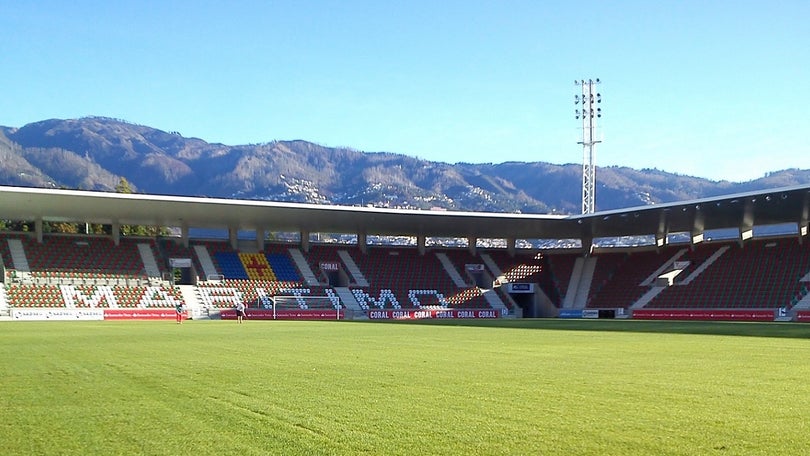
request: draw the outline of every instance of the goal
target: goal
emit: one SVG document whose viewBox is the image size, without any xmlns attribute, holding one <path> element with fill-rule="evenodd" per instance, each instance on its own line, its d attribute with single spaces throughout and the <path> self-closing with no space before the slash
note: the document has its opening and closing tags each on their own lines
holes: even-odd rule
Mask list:
<svg viewBox="0 0 810 456">
<path fill-rule="evenodd" d="M 287 310 L 341 310 L 341 305 L 338 296 L 274 296 L 271 298 L 267 298 L 262 306 L 266 308 L 272 307 L 274 316 L 276 316 L 276 311 Z M 340 318 L 340 312 L 336 312 L 338 318 Z"/>
</svg>

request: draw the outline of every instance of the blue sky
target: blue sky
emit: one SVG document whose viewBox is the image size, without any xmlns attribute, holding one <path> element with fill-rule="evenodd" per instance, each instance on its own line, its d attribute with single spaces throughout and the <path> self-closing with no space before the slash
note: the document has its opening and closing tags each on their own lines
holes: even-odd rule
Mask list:
<svg viewBox="0 0 810 456">
<path fill-rule="evenodd" d="M 443 162 L 543 161 L 560 164 L 582 162 L 574 110 L 575 79 L 600 78 L 604 113 L 596 164 L 651 168 L 714 179 L 749 180 L 783 168 L 809 168 L 806 86 L 810 78 L 810 1 L 520 1 L 255 1 L 70 1 L 0 1 L 0 125 L 18 127 L 37 120 L 103 115 L 231 145 L 299 138 L 329 146 L 346 146 L 369 152 L 388 151 Z"/>
</svg>

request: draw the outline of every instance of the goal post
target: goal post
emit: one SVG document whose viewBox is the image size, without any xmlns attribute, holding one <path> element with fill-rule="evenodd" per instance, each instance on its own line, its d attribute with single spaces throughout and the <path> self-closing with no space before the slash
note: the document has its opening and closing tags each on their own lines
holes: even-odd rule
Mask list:
<svg viewBox="0 0 810 456">
<path fill-rule="evenodd" d="M 273 317 L 275 320 L 277 311 L 288 310 L 325 310 L 336 311 L 336 319 L 340 319 L 340 313 L 341 307 L 339 299 L 335 296 L 274 296 L 268 299 L 272 305 L 273 313 Z"/>
</svg>

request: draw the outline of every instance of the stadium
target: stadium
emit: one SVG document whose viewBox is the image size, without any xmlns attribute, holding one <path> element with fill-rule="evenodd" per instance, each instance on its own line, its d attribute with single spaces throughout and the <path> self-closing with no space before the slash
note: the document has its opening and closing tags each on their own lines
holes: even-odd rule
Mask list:
<svg viewBox="0 0 810 456">
<path fill-rule="evenodd" d="M 1 259 L 0 318 L 6 343 L 0 345 L 3 373 L 3 452 L 9 454 L 234 454 L 797 454 L 806 449 L 808 397 L 806 352 L 810 314 L 810 248 L 807 243 L 810 185 L 572 216 L 401 210 L 11 187 L 0 187 L 0 217 L 31 229 L 0 232 Z M 102 226 L 104 234 L 61 234 L 48 231 L 55 222 Z M 158 236 L 122 235 L 126 226 L 171 227 Z M 247 304 L 247 325 L 234 324 L 236 303 Z M 189 321 L 174 325 L 178 304 Z"/>
<path fill-rule="evenodd" d="M 0 297 L 0 315 L 13 320 L 67 318 L 172 318 L 177 301 L 183 303 L 191 319 L 232 318 L 231 310 L 238 301 L 247 304 L 254 319 L 302 318 L 359 319 L 440 318 L 515 318 L 536 317 L 810 321 L 810 251 L 807 244 L 810 186 L 795 187 L 573 216 L 397 210 L 128 194 L 117 194 L 7 187 L 0 189 L 0 212 L 6 220 L 29 222 L 32 232 L 2 232 L 3 293 Z M 43 225 L 55 222 L 104 225 L 110 235 L 69 235 L 44 233 Z M 121 236 L 121 225 L 174 226 L 176 235 L 145 237 Z M 193 233 L 224 232 L 221 239 L 193 237 Z"/>
</svg>

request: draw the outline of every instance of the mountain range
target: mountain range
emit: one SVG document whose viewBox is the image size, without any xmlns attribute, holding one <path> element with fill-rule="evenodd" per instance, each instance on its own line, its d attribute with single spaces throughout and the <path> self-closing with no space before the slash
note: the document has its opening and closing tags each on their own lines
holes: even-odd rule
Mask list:
<svg viewBox="0 0 810 456">
<path fill-rule="evenodd" d="M 123 177 L 138 193 L 212 197 L 401 208 L 537 213 L 579 213 L 581 205 L 581 165 L 538 162 L 470 163 L 445 163 L 385 152 L 364 152 L 349 148 L 327 147 L 303 140 L 281 141 L 244 145 L 224 145 L 107 117 L 87 117 L 78 119 L 52 119 L 31 123 L 21 127 L 0 127 L 0 185 L 113 191 Z M 810 183 L 810 170 L 791 169 L 769 173 L 762 178 L 746 182 L 717 181 L 670 173 L 656 169 L 636 169 L 625 167 L 599 167 L 596 171 L 596 206 L 599 211 Z"/>
</svg>

